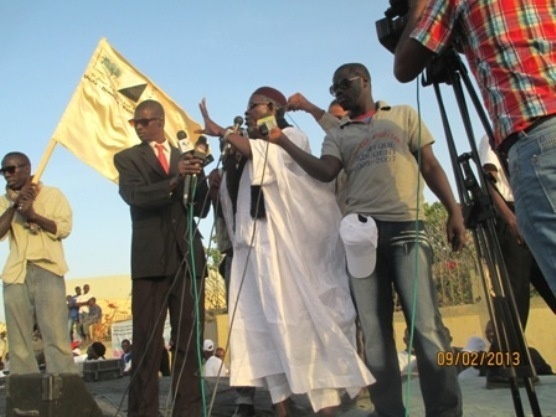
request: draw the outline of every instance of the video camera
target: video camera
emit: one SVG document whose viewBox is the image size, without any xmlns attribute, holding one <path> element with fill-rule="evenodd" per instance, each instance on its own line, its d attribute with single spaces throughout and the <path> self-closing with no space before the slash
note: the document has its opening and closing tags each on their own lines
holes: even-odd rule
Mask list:
<svg viewBox="0 0 556 417">
<path fill-rule="evenodd" d="M 391 52 L 394 53 L 397 44 L 408 21 L 408 16 L 407 16 L 409 8 L 408 4 L 408 0 L 390 0 L 391 7 L 385 11 L 385 17 L 375 22 L 379 42 L 387 49 Z"/>
</svg>

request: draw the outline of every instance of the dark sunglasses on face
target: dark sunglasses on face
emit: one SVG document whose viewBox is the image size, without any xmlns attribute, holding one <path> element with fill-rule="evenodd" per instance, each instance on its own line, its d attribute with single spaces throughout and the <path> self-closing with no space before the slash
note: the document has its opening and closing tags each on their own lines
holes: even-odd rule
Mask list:
<svg viewBox="0 0 556 417">
<path fill-rule="evenodd" d="M 27 165 L 28 164 L 23 164 L 19 165 L 12 165 L 0 168 L 0 175 L 5 176 L 5 174 L 8 174 L 13 175 L 16 171 L 18 169 Z"/>
<path fill-rule="evenodd" d="M 254 102 L 249 105 L 248 110 L 249 111 L 260 105 L 267 105 L 271 104 L 268 102 Z"/>
<path fill-rule="evenodd" d="M 129 119 L 128 121 L 131 126 L 134 127 L 137 125 L 141 125 L 145 127 L 152 121 L 154 120 L 158 120 L 161 118 L 156 117 L 155 118 L 151 118 L 135 119 Z"/>
<path fill-rule="evenodd" d="M 362 77 L 360 76 L 357 76 L 349 78 L 344 78 L 334 83 L 330 86 L 329 91 L 331 95 L 335 96 L 338 90 L 340 89 L 345 90 L 349 88 L 354 80 L 355 80 Z"/>
</svg>

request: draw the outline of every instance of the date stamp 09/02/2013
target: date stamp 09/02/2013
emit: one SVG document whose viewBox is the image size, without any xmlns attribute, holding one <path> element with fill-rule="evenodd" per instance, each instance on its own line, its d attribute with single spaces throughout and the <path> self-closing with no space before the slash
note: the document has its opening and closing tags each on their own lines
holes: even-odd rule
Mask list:
<svg viewBox="0 0 556 417">
<path fill-rule="evenodd" d="M 519 366 L 521 363 L 521 356 L 519 352 L 500 352 L 460 351 L 439 351 L 437 354 L 437 366 L 458 366 L 491 367 L 504 367 Z"/>
</svg>

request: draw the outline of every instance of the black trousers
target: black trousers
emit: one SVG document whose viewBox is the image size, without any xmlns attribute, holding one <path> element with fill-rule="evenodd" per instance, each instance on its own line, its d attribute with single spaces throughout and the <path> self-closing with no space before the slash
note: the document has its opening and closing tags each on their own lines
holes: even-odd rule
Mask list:
<svg viewBox="0 0 556 417">
<path fill-rule="evenodd" d="M 133 342 L 133 361 L 128 400 L 128 417 L 159 417 L 159 380 L 158 376 L 163 348 L 163 330 L 167 309 L 170 314 L 172 353 L 172 393 L 173 417 L 197 417 L 201 415 L 201 386 L 199 358 L 202 340 L 204 317 L 204 280 L 200 279 L 193 281 L 182 271 L 176 276 L 133 279 L 132 286 Z M 195 291 L 198 295 L 198 303 L 195 299 Z M 196 284 L 196 292 L 193 284 Z"/>
</svg>

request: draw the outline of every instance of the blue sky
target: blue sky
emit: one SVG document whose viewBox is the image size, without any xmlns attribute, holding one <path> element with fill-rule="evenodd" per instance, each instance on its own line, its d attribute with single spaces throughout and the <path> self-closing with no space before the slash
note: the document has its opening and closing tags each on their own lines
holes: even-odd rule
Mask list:
<svg viewBox="0 0 556 417">
<path fill-rule="evenodd" d="M 127 0 L 84 2 L 19 0 L 2 2 L 0 6 L 0 88 L 2 124 L 0 154 L 15 150 L 26 152 L 36 167 L 100 39 L 105 36 L 114 48 L 201 123 L 198 102 L 205 96 L 213 119 L 223 125 L 231 125 L 234 117 L 243 114 L 250 93 L 260 86 L 269 85 L 279 89 L 287 96 L 299 91 L 323 108 L 333 99 L 328 92 L 334 70 L 345 62 L 362 62 L 369 68 L 372 76 L 374 98 L 385 100 L 392 104 L 410 104 L 417 108 L 417 83 L 400 85 L 392 75 L 392 55 L 376 40 L 375 21 L 381 18 L 388 5 L 386 0 L 315 1 L 283 0 L 279 2 L 206 0 L 202 1 L 181 0 L 152 2 Z M 64 244 L 70 269 L 66 278 L 81 278 L 129 273 L 130 225 L 128 208 L 118 196 L 117 187 L 58 145 L 42 178 L 45 183 L 58 187 L 66 194 L 74 210 L 74 230 Z M 421 115 L 437 140 L 434 150 L 449 176 L 453 177 L 436 101 L 432 87 L 420 88 Z M 313 153 L 319 153 L 324 134 L 310 117 L 292 112 L 292 121 L 310 136 Z M 457 143 L 467 152 L 459 115 L 450 89 L 443 87 Z M 0 243 L 0 265 L 4 264 L 9 248 L 6 240 Z M 201 228 L 207 236 L 213 223 L 210 217 L 202 221 Z M 477 133 L 483 132 L 481 126 L 475 121 Z M 433 201 L 432 194 L 426 193 L 426 199 Z"/>
</svg>

